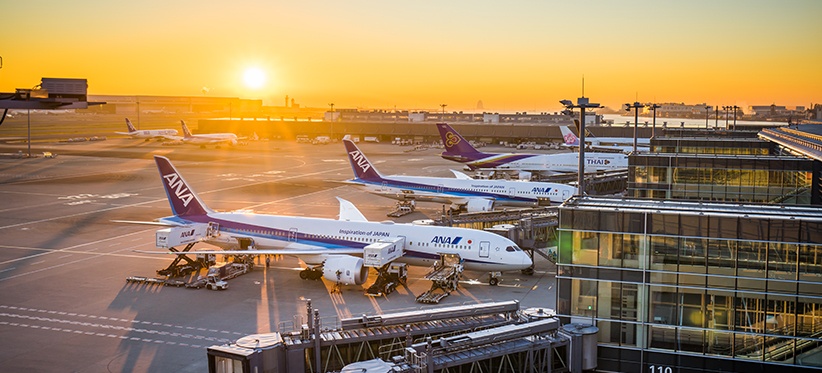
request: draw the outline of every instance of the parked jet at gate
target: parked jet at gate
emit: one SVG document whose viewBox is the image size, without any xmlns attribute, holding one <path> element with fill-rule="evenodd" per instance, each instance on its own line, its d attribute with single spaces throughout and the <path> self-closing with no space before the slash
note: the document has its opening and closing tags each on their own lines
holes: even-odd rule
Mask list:
<svg viewBox="0 0 822 373">
<path fill-rule="evenodd" d="M 127 117 L 125 120 L 128 128 L 128 132 L 115 132 L 118 134 L 131 136 L 132 138 L 155 139 L 168 139 L 172 138 L 177 137 L 177 130 L 171 129 L 149 130 L 137 130 L 133 125 Z"/>
<path fill-rule="evenodd" d="M 184 135 L 180 140 L 184 143 L 203 146 L 208 145 L 218 145 L 222 144 L 233 145 L 237 145 L 239 139 L 237 135 L 233 133 L 221 133 L 199 134 L 192 134 L 185 122 L 181 120 L 182 128 Z"/>
<path fill-rule="evenodd" d="M 587 148 L 596 151 L 616 151 L 628 153 L 633 152 L 633 138 L 610 137 L 604 138 L 594 136 L 586 137 Z M 579 147 L 579 138 L 573 133 L 569 127 L 565 126 L 560 126 L 564 142 L 564 146 L 575 147 Z M 637 151 L 642 152 L 646 152 L 650 150 L 650 139 L 646 138 L 637 138 Z"/>
<path fill-rule="evenodd" d="M 308 267 L 299 274 L 302 279 L 323 277 L 341 284 L 361 284 L 367 281 L 368 268 L 363 265 L 363 247 L 375 242 L 404 238 L 404 255 L 397 260 L 411 265 L 430 266 L 439 258 L 439 253 L 460 254 L 466 269 L 492 272 L 521 270 L 531 267 L 533 260 L 511 240 L 493 233 L 475 229 L 409 224 L 396 224 L 392 222 L 369 222 L 353 204 L 340 198 L 340 220 L 318 218 L 257 214 L 246 212 L 216 212 L 208 208 L 166 157 L 154 156 L 173 214 L 158 221 L 173 226 L 206 225 L 213 229 L 202 241 L 225 249 L 184 252 L 170 251 L 161 254 L 182 255 L 194 253 L 224 255 L 292 255 L 300 258 Z M 253 243 L 254 250 L 239 250 L 242 241 Z M 139 251 L 143 253 L 159 253 Z"/>
<path fill-rule="evenodd" d="M 345 182 L 359 186 L 374 194 L 398 200 L 411 200 L 444 203 L 451 203 L 453 210 L 464 209 L 470 212 L 490 210 L 497 206 L 531 206 L 559 204 L 577 193 L 577 188 L 565 184 L 519 181 L 493 180 L 475 180 L 462 173 L 451 170 L 457 178 L 409 176 L 396 175 L 386 176 L 381 175 L 374 166 L 353 142 L 348 139 L 343 140 L 355 177 Z"/>
<path fill-rule="evenodd" d="M 484 153 L 479 151 L 450 126 L 444 123 L 438 123 L 437 126 L 446 149 L 441 155 L 443 158 L 462 163 L 471 170 L 522 171 L 534 173 L 577 173 L 579 168 L 579 155 L 575 153 L 541 154 L 500 153 Z M 593 153 L 586 153 L 585 160 L 585 172 L 590 172 L 627 169 L 628 163 L 626 154 L 610 153 Z"/>
</svg>

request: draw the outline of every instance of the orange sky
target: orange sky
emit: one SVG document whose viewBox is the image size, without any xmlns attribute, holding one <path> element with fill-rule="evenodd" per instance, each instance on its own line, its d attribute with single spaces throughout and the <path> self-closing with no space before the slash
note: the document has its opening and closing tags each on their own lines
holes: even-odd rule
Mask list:
<svg viewBox="0 0 822 373">
<path fill-rule="evenodd" d="M 380 1 L 301 1 L 297 2 L 188 0 L 123 2 L 82 0 L 63 2 L 34 0 L 4 3 L 0 8 L 5 16 L 0 34 L 0 92 L 37 85 L 42 77 L 88 78 L 90 94 L 196 95 L 229 96 L 264 99 L 267 104 L 280 105 L 287 94 L 304 106 L 323 107 L 333 102 L 336 108 L 398 108 L 439 110 L 439 104 L 447 104 L 447 110 L 475 111 L 480 99 L 486 111 L 559 111 L 559 100 L 580 97 L 582 75 L 586 81 L 585 95 L 595 102 L 614 107 L 627 101 L 703 103 L 711 105 L 806 105 L 822 102 L 822 0 L 763 1 L 622 1 L 590 0 L 585 7 L 576 2 L 536 1 L 428 1 L 406 2 Z M 243 81 L 245 71 L 255 66 L 267 75 L 261 88 L 250 88 Z"/>
</svg>

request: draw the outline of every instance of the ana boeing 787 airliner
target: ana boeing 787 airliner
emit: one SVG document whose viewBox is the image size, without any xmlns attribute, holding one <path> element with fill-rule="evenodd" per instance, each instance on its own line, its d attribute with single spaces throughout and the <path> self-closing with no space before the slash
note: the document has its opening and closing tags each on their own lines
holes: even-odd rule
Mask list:
<svg viewBox="0 0 822 373">
<path fill-rule="evenodd" d="M 234 255 L 289 255 L 299 257 L 308 267 L 299 274 L 302 279 L 323 277 L 341 284 L 363 284 L 367 280 L 369 268 L 363 265 L 363 248 L 371 243 L 404 238 L 404 255 L 397 260 L 411 265 L 430 266 L 444 253 L 459 254 L 466 269 L 491 272 L 523 270 L 532 266 L 532 259 L 508 238 L 486 231 L 464 228 L 368 221 L 360 211 L 348 201 L 338 198 L 341 204 L 339 220 L 320 218 L 258 214 L 246 212 L 219 212 L 210 210 L 166 157 L 154 156 L 173 215 L 159 219 L 160 223 L 172 226 L 212 226 L 210 234 L 203 238 L 203 242 L 217 246 L 224 250 L 194 250 L 189 252 L 167 251 L 137 251 L 143 253 L 157 253 L 174 255 L 199 254 Z M 240 241 L 253 241 L 254 250 L 241 250 Z"/>
</svg>

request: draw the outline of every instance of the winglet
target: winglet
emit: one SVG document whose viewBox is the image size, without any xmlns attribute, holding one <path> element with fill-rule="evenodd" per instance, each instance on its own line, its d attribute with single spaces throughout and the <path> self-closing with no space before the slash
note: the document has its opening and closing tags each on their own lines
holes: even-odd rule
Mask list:
<svg viewBox="0 0 822 373">
<path fill-rule="evenodd" d="M 340 197 L 336 197 L 340 203 L 340 207 L 339 218 L 340 221 L 352 221 L 365 222 L 369 221 L 365 217 L 351 202 L 341 198 Z"/>
<path fill-rule="evenodd" d="M 378 182 L 382 180 L 382 177 L 373 165 L 353 142 L 349 139 L 344 138 L 343 141 L 351 165 L 356 179 Z"/>
<path fill-rule="evenodd" d="M 441 157 L 447 159 L 463 163 L 473 161 L 491 156 L 493 154 L 482 153 L 475 148 L 453 128 L 446 123 L 436 123 L 437 127 L 446 150 L 441 155 Z"/>
<path fill-rule="evenodd" d="M 190 188 L 188 184 L 167 158 L 155 155 L 154 158 L 157 165 L 170 206 L 174 215 L 179 216 L 206 215 L 212 211 L 201 201 L 194 190 Z"/>
<path fill-rule="evenodd" d="M 137 131 L 135 127 L 133 125 L 128 118 L 125 118 L 126 124 L 127 124 L 128 132 L 135 132 Z"/>
</svg>

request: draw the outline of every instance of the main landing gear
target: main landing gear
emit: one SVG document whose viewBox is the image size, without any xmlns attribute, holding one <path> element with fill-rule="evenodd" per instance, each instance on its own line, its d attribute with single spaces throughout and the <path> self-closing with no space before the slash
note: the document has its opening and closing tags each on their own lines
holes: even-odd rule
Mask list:
<svg viewBox="0 0 822 373">
<path fill-rule="evenodd" d="M 305 280 L 309 279 L 314 280 L 318 280 L 323 277 L 323 273 L 321 267 L 317 267 L 313 268 L 307 268 L 301 271 L 299 275 L 301 279 Z"/>
<path fill-rule="evenodd" d="M 501 272 L 489 272 L 489 280 L 488 282 L 490 286 L 497 286 L 499 283 L 501 279 Z"/>
</svg>

